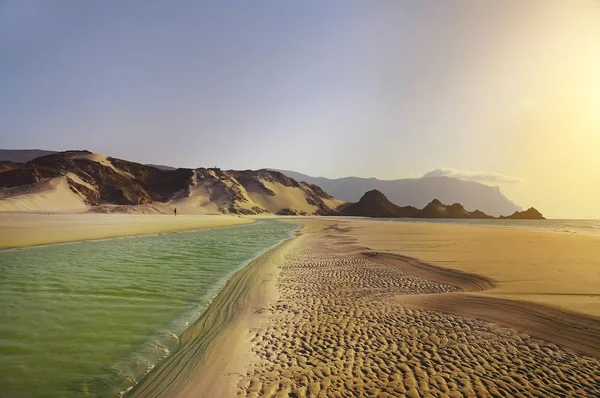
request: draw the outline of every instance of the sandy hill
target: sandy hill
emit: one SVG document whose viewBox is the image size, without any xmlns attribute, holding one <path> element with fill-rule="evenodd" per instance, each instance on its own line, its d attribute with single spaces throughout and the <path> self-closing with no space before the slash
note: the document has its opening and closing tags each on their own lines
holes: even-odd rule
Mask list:
<svg viewBox="0 0 600 398">
<path fill-rule="evenodd" d="M 413 178 L 390 180 L 382 180 L 374 178 L 366 178 L 350 177 L 334 179 L 319 177 L 314 177 L 288 170 L 277 170 L 284 174 L 299 181 L 305 181 L 312 184 L 316 184 L 335 197 L 346 202 L 357 202 L 365 192 L 376 190 L 380 191 L 392 202 L 421 208 L 426 206 L 435 197 L 445 203 L 461 203 L 467 208 L 476 208 L 494 216 L 506 215 L 523 209 L 503 195 L 498 187 L 490 186 L 477 182 L 448 177 L 437 177 Z"/>
<path fill-rule="evenodd" d="M 181 169 L 165 169 L 127 161 L 85 151 L 65 151 L 36 158 L 24 163 L 9 161 L 0 162 L 0 211 L 34 211 L 47 212 L 98 211 L 153 212 L 166 213 L 175 208 L 181 213 L 216 214 L 220 213 L 253 214 L 267 213 L 293 215 L 321 215 L 336 214 L 336 210 L 343 202 L 337 200 L 316 186 L 299 182 L 278 172 L 265 170 L 226 171 L 215 168 Z"/>
</svg>

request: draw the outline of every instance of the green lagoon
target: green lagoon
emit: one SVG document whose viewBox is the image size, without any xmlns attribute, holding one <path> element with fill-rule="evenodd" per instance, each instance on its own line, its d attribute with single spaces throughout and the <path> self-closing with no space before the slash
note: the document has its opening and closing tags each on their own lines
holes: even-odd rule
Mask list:
<svg viewBox="0 0 600 398">
<path fill-rule="evenodd" d="M 248 225 L 216 229 L 91 241 L 0 251 L 0 397 L 85 397 L 119 395 L 125 387 L 133 384 L 177 347 L 177 336 L 199 317 L 230 276 L 263 252 L 292 236 L 298 226 L 276 221 L 266 221 Z"/>
</svg>

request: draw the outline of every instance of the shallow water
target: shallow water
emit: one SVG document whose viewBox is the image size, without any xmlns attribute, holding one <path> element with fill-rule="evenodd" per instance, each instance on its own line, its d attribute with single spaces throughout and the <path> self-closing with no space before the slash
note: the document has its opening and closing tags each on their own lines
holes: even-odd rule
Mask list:
<svg viewBox="0 0 600 398">
<path fill-rule="evenodd" d="M 82 397 L 114 394 L 131 385 L 176 347 L 178 335 L 197 319 L 230 276 L 258 255 L 292 235 L 297 227 L 287 223 L 271 221 L 248 225 L 208 230 L 93 241 L 0 251 L 0 397 L 52 397 L 61 396 Z"/>
</svg>

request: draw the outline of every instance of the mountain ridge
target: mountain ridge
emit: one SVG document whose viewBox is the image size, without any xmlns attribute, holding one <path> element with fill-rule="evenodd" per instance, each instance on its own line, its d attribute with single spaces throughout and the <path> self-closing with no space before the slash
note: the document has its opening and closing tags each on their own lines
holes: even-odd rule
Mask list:
<svg viewBox="0 0 600 398">
<path fill-rule="evenodd" d="M 5 188 L 38 182 L 43 179 L 66 177 L 65 184 L 72 191 L 82 196 L 85 206 L 94 206 L 94 211 L 101 211 L 109 206 L 137 206 L 161 203 L 186 208 L 205 208 L 206 213 L 228 213 L 257 214 L 270 212 L 277 214 L 335 214 L 339 211 L 372 214 L 376 217 L 386 214 L 391 217 L 412 217 L 418 210 L 424 218 L 443 216 L 444 210 L 456 218 L 466 217 L 464 208 L 478 208 L 474 213 L 481 218 L 511 214 L 507 217 L 528 219 L 539 215 L 525 211 L 502 195 L 498 187 L 491 187 L 480 183 L 447 177 L 437 177 L 382 180 L 375 178 L 347 177 L 336 179 L 314 177 L 287 170 L 269 169 L 236 171 L 232 170 L 222 171 L 217 168 L 176 168 L 163 165 L 143 164 L 105 156 L 82 150 L 59 152 L 33 149 L 35 150 L 0 150 L 0 185 Z M 373 190 L 379 191 L 389 203 L 381 205 L 382 199 L 374 196 L 370 211 L 350 198 L 359 197 Z M 273 183 L 293 196 L 291 208 L 267 185 Z M 433 197 L 455 205 L 445 207 L 443 212 L 432 209 Z M 90 179 L 100 179 L 100 191 L 88 183 Z M 9 193 L 0 193 L 0 200 L 18 192 L 14 189 Z M 46 187 L 64 185 L 56 181 Z M 254 205 L 252 195 L 260 203 Z M 373 187 L 384 186 L 385 191 Z M 372 188 L 358 192 L 363 187 Z M 290 193 L 295 189 L 303 192 Z M 82 180 L 77 173 L 85 175 Z M 404 208 L 394 203 L 403 203 Z"/>
<path fill-rule="evenodd" d="M 241 214 L 260 214 L 264 213 L 281 214 L 324 215 L 337 214 L 336 208 L 343 204 L 319 188 L 305 183 L 300 183 L 280 172 L 265 170 L 221 170 L 217 168 L 178 169 L 170 170 L 110 157 L 84 150 L 77 150 L 49 154 L 31 160 L 26 163 L 0 162 L 0 211 L 87 211 L 108 212 L 112 211 L 170 213 L 177 207 L 179 213 L 214 214 L 224 213 Z"/>
<path fill-rule="evenodd" d="M 446 203 L 460 203 L 469 208 L 477 208 L 493 216 L 499 216 L 505 214 L 510 214 L 523 209 L 504 196 L 498 187 L 490 186 L 473 181 L 462 180 L 450 177 L 439 177 L 413 178 L 390 180 L 381 180 L 376 178 L 348 177 L 333 179 L 322 177 L 314 177 L 288 170 L 274 169 L 297 180 L 317 185 L 336 198 L 348 202 L 357 202 L 364 193 L 374 189 L 381 192 L 394 203 L 421 208 L 427 205 L 433 198 L 437 198 Z"/>
<path fill-rule="evenodd" d="M 493 217 L 479 210 L 471 211 L 467 211 L 462 204 L 456 203 L 449 205 L 443 204 L 439 199 L 434 199 L 421 209 L 410 206 L 401 207 L 393 203 L 382 193 L 376 190 L 372 190 L 365 193 L 358 202 L 352 203 L 348 203 L 338 208 L 343 215 L 350 216 L 356 216 L 380 218 L 413 218 L 436 219 L 546 219 L 534 207 L 522 212 L 516 212 L 509 216 Z"/>
<path fill-rule="evenodd" d="M 410 206 L 403 207 L 396 205 L 388 200 L 382 193 L 376 190 L 372 190 L 365 193 L 357 203 L 348 203 L 337 209 L 345 215 L 350 216 L 358 216 L 380 218 L 394 218 L 411 217 L 419 211 L 417 208 Z"/>
</svg>

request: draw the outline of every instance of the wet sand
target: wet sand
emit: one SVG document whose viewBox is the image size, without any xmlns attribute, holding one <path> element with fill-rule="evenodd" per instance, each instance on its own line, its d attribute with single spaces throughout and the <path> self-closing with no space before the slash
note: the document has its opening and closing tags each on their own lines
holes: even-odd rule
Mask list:
<svg viewBox="0 0 600 398">
<path fill-rule="evenodd" d="M 149 215 L 84 213 L 78 214 L 42 214 L 20 213 L 0 213 L 0 249 L 97 239 L 127 236 L 222 227 L 241 224 L 252 223 L 251 219 L 234 216 L 218 215 Z"/>
<path fill-rule="evenodd" d="M 361 224 L 370 222 L 297 220 L 305 226 L 297 237 L 263 256 L 234 277 L 191 331 L 178 353 L 149 375 L 134 392 L 136 396 L 346 397 L 359 396 L 459 397 L 464 396 L 599 396 L 600 352 L 600 320 L 595 316 L 537 302 L 520 300 L 525 295 L 515 294 L 511 300 L 489 293 L 502 288 L 509 271 L 489 276 L 492 267 L 483 267 L 476 272 L 470 269 L 455 270 L 397 255 L 389 249 L 424 240 L 413 232 L 397 238 L 383 223 Z M 520 237 L 525 236 L 510 230 L 493 232 Z M 380 229 L 380 241 L 369 228 Z M 455 231 L 447 240 L 459 238 Z M 533 286 L 550 286 L 546 281 Z M 457 243 L 446 246 L 454 250 Z M 568 282 L 574 287 L 574 276 Z M 371 240 L 366 246 L 364 236 Z"/>
</svg>

